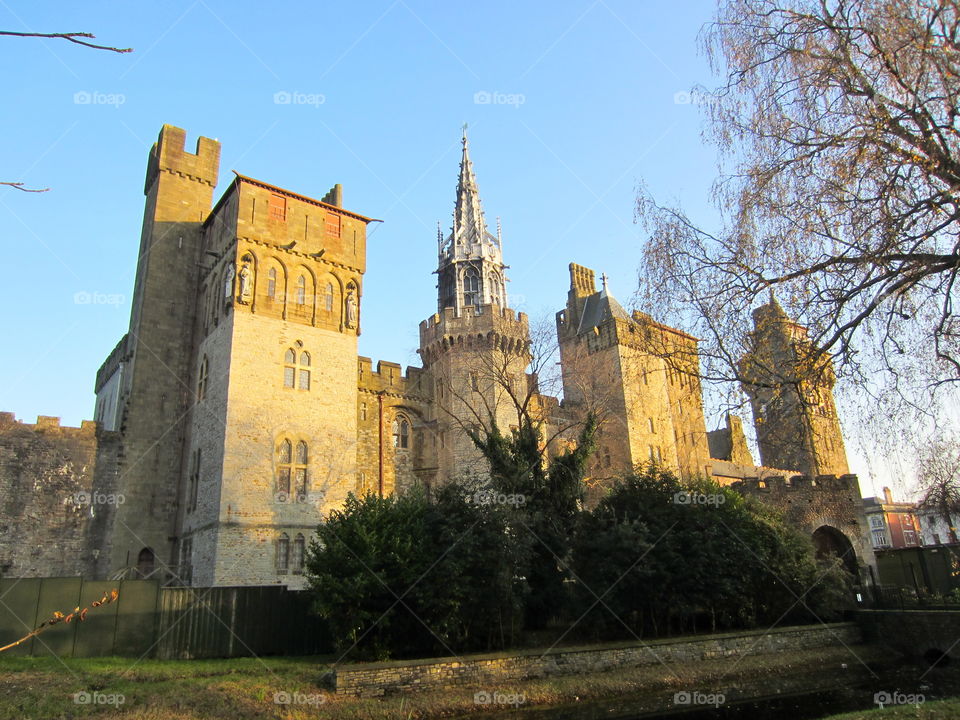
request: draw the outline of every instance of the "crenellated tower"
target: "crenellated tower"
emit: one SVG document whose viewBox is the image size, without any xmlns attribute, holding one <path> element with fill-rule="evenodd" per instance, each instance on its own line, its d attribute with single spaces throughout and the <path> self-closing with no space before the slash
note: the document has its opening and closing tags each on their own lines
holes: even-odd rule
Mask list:
<svg viewBox="0 0 960 720">
<path fill-rule="evenodd" d="M 704 471 L 703 463 L 709 456 L 699 379 L 699 361 L 696 338 L 660 323 L 639 312 L 628 313 L 610 292 L 605 277 L 598 292 L 593 270 L 571 262 L 567 307 L 556 316 L 562 368 L 565 405 L 569 412 L 583 415 L 591 411 L 601 422 L 590 478 L 596 486 L 652 461 L 691 477 Z"/>
<path fill-rule="evenodd" d="M 177 499 L 186 414 L 193 400 L 190 384 L 192 330 L 197 313 L 196 296 L 202 250 L 203 224 L 210 211 L 219 169 L 220 146 L 217 141 L 201 136 L 193 153 L 185 149 L 185 130 L 165 124 L 149 154 L 144 190 L 146 198 L 129 331 L 97 377 L 98 408 L 109 407 L 110 417 L 97 417 L 106 427 L 121 430 L 123 441 L 123 463 L 114 490 L 126 498 L 109 520 L 110 547 L 101 550 L 97 560 L 105 574 L 136 566 L 144 576 L 161 567 L 175 564 L 174 547 Z"/>
<path fill-rule="evenodd" d="M 742 385 L 751 400 L 761 461 L 764 466 L 791 470 L 811 475 L 845 475 L 848 470 L 843 438 L 833 394 L 835 377 L 829 356 L 819 351 L 809 339 L 806 328 L 790 318 L 772 296 L 770 302 L 753 311 L 754 329 L 750 337 L 750 350 L 740 362 Z"/>
<path fill-rule="evenodd" d="M 465 131 L 452 229 L 445 241 L 438 232 L 438 312 L 420 324 L 420 354 L 424 368 L 434 383 L 432 416 L 429 427 L 437 460 L 436 477 L 443 479 L 487 476 L 486 463 L 467 434 L 468 428 L 488 424 L 492 418 L 505 433 L 520 422 L 516 406 L 534 388 L 526 372 L 529 361 L 529 333 L 527 316 L 508 309 L 500 231 L 495 236 L 487 230 Z"/>
</svg>

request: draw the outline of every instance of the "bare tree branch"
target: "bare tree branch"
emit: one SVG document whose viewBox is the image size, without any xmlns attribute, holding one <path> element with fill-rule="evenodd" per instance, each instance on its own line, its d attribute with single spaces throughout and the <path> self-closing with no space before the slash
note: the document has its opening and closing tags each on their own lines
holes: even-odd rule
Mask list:
<svg viewBox="0 0 960 720">
<path fill-rule="evenodd" d="M 120 48 L 87 42 L 81 38 L 94 39 L 96 36 L 91 33 L 80 32 L 70 33 L 41 33 L 5 31 L 0 31 L 0 35 L 18 37 L 63 39 L 73 43 L 94 49 L 100 50 L 104 50 L 122 54 L 133 52 L 133 48 Z"/>
<path fill-rule="evenodd" d="M 20 182 L 0 182 L 0 186 L 7 186 L 12 187 L 23 192 L 38 193 L 46 192 L 50 190 L 50 188 L 34 189 L 24 187 L 24 183 Z"/>
</svg>

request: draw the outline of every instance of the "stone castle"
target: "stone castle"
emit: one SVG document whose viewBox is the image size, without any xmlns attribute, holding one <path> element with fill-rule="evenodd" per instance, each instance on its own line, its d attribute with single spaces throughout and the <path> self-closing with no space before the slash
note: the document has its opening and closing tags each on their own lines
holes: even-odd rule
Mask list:
<svg viewBox="0 0 960 720">
<path fill-rule="evenodd" d="M 856 573 L 872 561 L 857 479 L 848 470 L 828 372 L 818 382 L 784 381 L 798 365 L 806 334 L 773 300 L 754 313 L 756 350 L 743 361 L 755 368 L 777 367 L 780 380 L 749 385 L 762 464 L 755 467 L 738 417 L 728 416 L 726 429 L 706 431 L 695 337 L 623 308 L 589 268 L 571 264 L 567 306 L 556 315 L 563 400 L 541 393 L 533 371 L 528 317 L 509 308 L 501 234 L 488 229 L 465 134 L 452 228 L 446 237 L 438 232 L 438 309 L 419 324 L 421 368 L 358 357 L 357 339 L 362 327 L 367 226 L 377 220 L 345 208 L 340 184 L 318 200 L 237 173 L 214 203 L 221 145 L 203 136 L 189 153 L 183 129 L 165 125 L 149 154 L 144 191 L 146 199 L 129 329 L 97 372 L 95 421 L 70 429 L 45 416 L 32 426 L 0 413 L 0 574 L 12 576 L 79 575 L 96 578 L 151 577 L 166 583 L 201 586 L 282 584 L 302 588 L 305 549 L 316 526 L 352 492 L 394 493 L 419 484 L 428 488 L 455 478 L 483 482 L 485 463 L 466 432 L 492 420 L 503 430 L 517 426 L 522 411 L 537 417 L 552 448 L 561 446 L 589 411 L 602 420 L 589 472 L 588 499 L 598 498 L 614 477 L 653 461 L 689 477 L 705 475 L 776 504 L 826 552 L 843 553 Z"/>
</svg>

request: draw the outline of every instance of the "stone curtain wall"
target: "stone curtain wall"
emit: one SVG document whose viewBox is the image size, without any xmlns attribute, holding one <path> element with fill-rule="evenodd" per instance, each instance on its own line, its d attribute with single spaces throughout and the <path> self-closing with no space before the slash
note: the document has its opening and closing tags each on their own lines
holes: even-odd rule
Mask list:
<svg viewBox="0 0 960 720">
<path fill-rule="evenodd" d="M 685 663 L 718 658 L 796 651 L 809 648 L 861 643 L 861 631 L 855 623 L 837 623 L 807 627 L 791 627 L 767 631 L 748 631 L 713 635 L 696 638 L 659 640 L 644 644 L 625 644 L 557 649 L 543 654 L 538 649 L 515 654 L 468 655 L 458 659 L 417 660 L 344 666 L 336 670 L 336 693 L 371 697 L 398 692 L 409 692 L 558 675 L 584 674 L 624 667 L 664 663 Z"/>
<path fill-rule="evenodd" d="M 864 514 L 860 488 L 857 476 L 852 474 L 838 475 L 822 475 L 815 478 L 800 475 L 789 478 L 770 476 L 761 479 L 751 478 L 732 483 L 731 487 L 742 494 L 752 496 L 764 503 L 781 511 L 789 524 L 810 536 L 819 528 L 826 526 L 840 531 L 851 543 L 857 555 L 862 573 L 867 565 L 875 567 L 876 563 Z"/>
<path fill-rule="evenodd" d="M 98 448 L 102 443 L 108 450 L 100 460 L 100 470 L 106 475 L 115 474 L 117 457 L 115 433 L 99 433 L 95 422 L 83 421 L 81 428 L 60 426 L 59 418 L 40 416 L 35 425 L 16 421 L 13 413 L 0 413 L 0 563 L 0 575 L 18 577 L 73 576 L 91 571 L 94 560 L 89 537 L 94 517 L 106 516 L 113 511 L 115 499 L 95 490 L 94 480 L 98 465 Z"/>
</svg>

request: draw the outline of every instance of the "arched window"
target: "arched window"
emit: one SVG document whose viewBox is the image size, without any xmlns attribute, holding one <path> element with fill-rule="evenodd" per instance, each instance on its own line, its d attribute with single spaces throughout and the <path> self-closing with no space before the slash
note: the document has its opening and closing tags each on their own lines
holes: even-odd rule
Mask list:
<svg viewBox="0 0 960 720">
<path fill-rule="evenodd" d="M 285 438 L 280 444 L 278 451 L 277 471 L 276 482 L 276 499 L 281 502 L 285 502 L 289 499 L 290 491 L 292 468 L 292 443 Z"/>
<path fill-rule="evenodd" d="M 309 353 L 305 351 L 300 352 L 298 357 L 297 351 L 292 348 L 288 348 L 284 355 L 284 388 L 293 388 L 298 387 L 302 390 L 309 390 L 311 379 L 311 365 L 312 359 Z"/>
<path fill-rule="evenodd" d="M 294 473 L 294 489 L 295 497 L 298 502 L 305 502 L 307 491 L 307 478 L 308 450 L 305 442 L 299 441 L 296 448 L 295 462 L 293 467 Z"/>
<path fill-rule="evenodd" d="M 305 305 L 306 291 L 306 278 L 302 275 L 300 275 L 297 280 L 295 300 L 296 305 L 301 306 Z"/>
<path fill-rule="evenodd" d="M 299 376 L 299 389 L 304 390 L 310 390 L 310 375 L 311 357 L 309 353 L 305 351 L 300 353 Z"/>
<path fill-rule="evenodd" d="M 325 289 L 324 296 L 324 310 L 332 313 L 334 304 L 334 289 L 332 283 L 328 282 Z"/>
<path fill-rule="evenodd" d="M 267 275 L 267 295 L 270 300 L 276 300 L 277 278 L 277 272 L 275 268 L 270 268 Z"/>
<path fill-rule="evenodd" d="M 296 353 L 293 349 L 289 349 L 285 352 L 284 361 L 284 387 L 289 388 L 295 388 L 296 370 Z"/>
<path fill-rule="evenodd" d="M 303 535 L 298 533 L 295 538 L 293 543 L 292 562 L 292 574 L 302 574 L 304 566 L 305 552 L 305 539 Z"/>
<path fill-rule="evenodd" d="M 463 277 L 464 301 L 464 306 L 477 306 L 480 304 L 479 300 L 480 282 L 479 275 L 476 270 L 472 268 L 468 268 L 465 272 Z"/>
<path fill-rule="evenodd" d="M 198 401 L 204 400 L 206 394 L 208 375 L 208 360 L 206 356 L 204 356 L 200 364 L 198 375 L 197 395 Z"/>
<path fill-rule="evenodd" d="M 393 439 L 394 447 L 398 449 L 409 449 L 409 444 L 410 426 L 408 421 L 404 416 L 400 415 L 393 421 Z"/>
<path fill-rule="evenodd" d="M 277 548 L 276 566 L 278 574 L 286 574 L 289 568 L 290 552 L 290 542 L 289 537 L 285 532 L 281 534 L 277 541 Z"/>
<path fill-rule="evenodd" d="M 499 283 L 498 279 L 496 275 L 490 275 L 490 287 L 491 301 L 500 305 L 501 301 Z"/>
<path fill-rule="evenodd" d="M 145 547 L 138 553 L 137 570 L 138 576 L 143 579 L 147 578 L 154 572 L 155 566 L 155 556 L 154 552 L 151 548 Z"/>
</svg>

